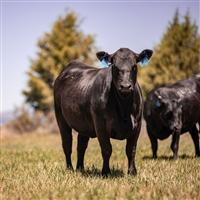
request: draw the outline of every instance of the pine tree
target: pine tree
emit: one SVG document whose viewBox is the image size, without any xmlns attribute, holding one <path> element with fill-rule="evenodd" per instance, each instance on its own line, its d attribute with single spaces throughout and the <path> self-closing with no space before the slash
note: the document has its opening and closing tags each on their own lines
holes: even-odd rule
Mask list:
<svg viewBox="0 0 200 200">
<path fill-rule="evenodd" d="M 169 83 L 173 83 L 179 80 L 188 78 L 193 75 L 200 72 L 200 64 L 199 60 L 200 50 L 200 36 L 198 33 L 198 28 L 195 22 L 192 24 L 189 13 L 186 13 L 182 22 L 180 22 L 180 17 L 177 9 L 172 21 L 169 25 L 161 40 L 160 44 L 157 45 L 154 50 L 154 53 L 148 67 L 140 69 L 139 81 L 145 94 L 147 94 L 150 90 L 159 86 L 168 84 Z"/>
<path fill-rule="evenodd" d="M 93 52 L 95 48 L 94 43 L 94 37 L 91 35 L 85 35 L 80 29 L 80 24 L 78 21 L 77 15 L 73 12 L 69 12 L 64 16 L 58 18 L 54 24 L 51 33 L 45 33 L 43 37 L 38 41 L 38 50 L 37 57 L 31 61 L 31 65 L 28 74 L 28 79 L 27 88 L 23 92 L 26 98 L 26 102 L 30 104 L 35 110 L 48 111 L 53 107 L 53 96 L 52 98 L 53 83 L 55 79 L 61 70 L 72 60 L 77 59 L 88 64 L 92 64 L 95 60 L 94 54 Z"/>
</svg>

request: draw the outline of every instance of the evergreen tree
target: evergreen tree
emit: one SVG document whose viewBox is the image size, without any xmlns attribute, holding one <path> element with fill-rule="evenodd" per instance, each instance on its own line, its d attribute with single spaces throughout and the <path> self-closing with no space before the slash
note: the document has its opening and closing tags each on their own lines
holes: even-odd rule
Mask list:
<svg viewBox="0 0 200 200">
<path fill-rule="evenodd" d="M 31 61 L 31 65 L 28 74 L 28 81 L 27 88 L 22 92 L 25 96 L 27 102 L 36 110 L 48 111 L 52 108 L 53 104 L 53 99 L 52 95 L 53 83 L 55 79 L 61 70 L 72 60 L 77 59 L 86 63 L 91 64 L 95 61 L 93 50 L 95 49 L 93 36 L 89 35 L 85 35 L 80 29 L 80 25 L 78 21 L 77 15 L 73 12 L 69 12 L 64 16 L 58 18 L 54 24 L 51 33 L 45 33 L 43 37 L 38 41 L 38 49 L 37 57 Z"/>
<path fill-rule="evenodd" d="M 146 94 L 152 89 L 159 86 L 168 84 L 169 83 L 173 83 L 179 80 L 188 78 L 193 75 L 200 72 L 200 64 L 199 60 L 200 50 L 200 36 L 198 33 L 198 28 L 195 22 L 193 24 L 190 18 L 189 13 L 186 13 L 182 22 L 180 22 L 180 17 L 177 9 L 172 21 L 169 25 L 161 40 L 160 44 L 157 45 L 154 50 L 154 53 L 148 67 L 141 69 L 139 75 L 139 81 L 145 94 Z"/>
</svg>

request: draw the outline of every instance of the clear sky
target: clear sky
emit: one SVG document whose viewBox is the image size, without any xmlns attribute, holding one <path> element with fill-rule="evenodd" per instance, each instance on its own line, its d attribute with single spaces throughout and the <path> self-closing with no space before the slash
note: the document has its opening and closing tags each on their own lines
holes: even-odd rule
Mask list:
<svg viewBox="0 0 200 200">
<path fill-rule="evenodd" d="M 90 33 L 95 35 L 97 47 L 101 50 L 105 50 L 111 53 L 122 47 L 127 47 L 138 53 L 145 48 L 153 48 L 159 41 L 169 22 L 172 18 L 177 7 L 182 17 L 189 9 L 191 16 L 199 25 L 200 21 L 199 14 L 199 0 L 195 1 L 191 0 L 186 1 L 176 0 L 133 1 L 81 1 L 58 1 L 34 0 L 36 1 L 23 0 L 19 1 L 15 0 L 1 0 L 1 65 L 2 69 L 1 80 L 1 89 L 3 92 L 3 103 L 1 111 L 12 110 L 15 106 L 19 106 L 24 102 L 24 98 L 22 92 L 26 85 L 27 77 L 26 73 L 30 65 L 30 58 L 36 57 L 37 47 L 37 40 L 46 32 L 50 31 L 53 24 L 57 17 L 64 14 L 68 8 L 77 13 L 83 21 L 80 28 L 86 33 Z"/>
</svg>

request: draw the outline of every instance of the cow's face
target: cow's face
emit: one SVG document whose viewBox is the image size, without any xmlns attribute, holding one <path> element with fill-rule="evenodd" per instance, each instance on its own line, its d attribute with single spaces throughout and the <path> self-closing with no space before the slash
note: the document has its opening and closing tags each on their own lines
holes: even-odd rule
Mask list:
<svg viewBox="0 0 200 200">
<path fill-rule="evenodd" d="M 182 107 L 179 100 L 177 99 L 165 99 L 160 96 L 158 96 L 158 97 L 155 102 L 154 101 L 156 111 L 159 115 L 159 117 L 161 120 L 164 126 L 169 128 L 172 131 L 179 130 L 181 125 L 181 117 Z"/>
<path fill-rule="evenodd" d="M 136 83 L 137 75 L 137 63 L 143 60 L 144 59 L 150 59 L 150 56 L 151 58 L 153 52 L 150 50 L 145 50 L 141 52 L 143 53 L 138 54 L 134 53 L 134 52 L 127 48 L 121 48 L 113 54 L 109 54 L 105 52 L 98 52 L 97 55 L 98 59 L 101 61 L 103 60 L 109 63 L 112 67 L 112 81 L 115 87 L 119 92 L 121 94 L 125 95 L 129 94 L 133 91 L 135 83 Z"/>
</svg>

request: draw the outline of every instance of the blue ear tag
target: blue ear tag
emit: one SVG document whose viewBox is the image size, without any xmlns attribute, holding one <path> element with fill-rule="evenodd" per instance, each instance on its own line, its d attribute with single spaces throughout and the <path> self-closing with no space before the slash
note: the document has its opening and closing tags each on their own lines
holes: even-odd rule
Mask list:
<svg viewBox="0 0 200 200">
<path fill-rule="evenodd" d="M 101 64 L 101 68 L 105 68 L 109 66 L 109 62 L 104 59 L 99 63 Z"/>
<path fill-rule="evenodd" d="M 145 57 L 140 61 L 140 65 L 143 67 L 144 67 L 148 64 L 148 60 L 149 61 L 147 57 Z"/>
<path fill-rule="evenodd" d="M 155 103 L 156 107 L 160 107 L 161 105 L 160 101 L 158 99 Z"/>
</svg>

